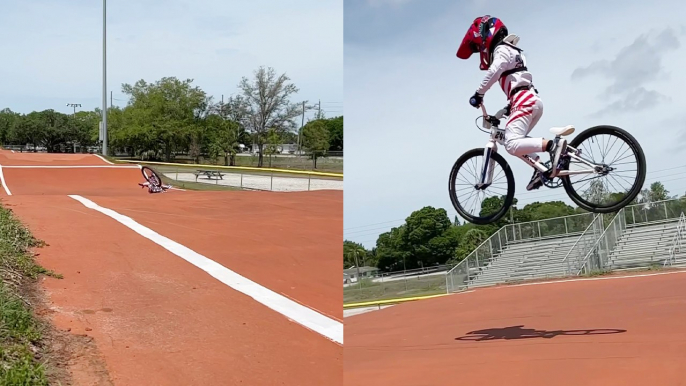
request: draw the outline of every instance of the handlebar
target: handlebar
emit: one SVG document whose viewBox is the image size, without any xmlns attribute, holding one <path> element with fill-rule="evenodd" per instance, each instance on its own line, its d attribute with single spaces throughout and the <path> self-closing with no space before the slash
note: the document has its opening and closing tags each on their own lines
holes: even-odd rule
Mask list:
<svg viewBox="0 0 686 386">
<path fill-rule="evenodd" d="M 483 120 L 488 123 L 483 125 L 486 130 L 483 130 L 477 123 L 477 127 L 481 131 L 486 132 L 490 132 L 491 125 L 499 126 L 500 122 L 500 118 L 504 113 L 504 109 L 500 111 L 494 116 L 488 115 L 487 111 L 482 101 L 480 107 L 482 111 L 482 116 L 476 118 L 477 122 L 479 118 L 483 118 Z M 500 114 L 500 117 L 497 116 Z"/>
</svg>

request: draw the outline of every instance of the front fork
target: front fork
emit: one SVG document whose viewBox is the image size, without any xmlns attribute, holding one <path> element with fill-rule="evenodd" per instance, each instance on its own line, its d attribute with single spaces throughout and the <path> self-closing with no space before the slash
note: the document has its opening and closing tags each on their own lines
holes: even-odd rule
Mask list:
<svg viewBox="0 0 686 386">
<path fill-rule="evenodd" d="M 483 164 L 481 168 L 481 174 L 479 180 L 475 186 L 476 190 L 483 190 L 487 188 L 492 183 L 493 173 L 495 162 L 493 159 L 493 154 L 497 152 L 497 144 L 493 141 L 489 141 L 484 150 Z"/>
</svg>

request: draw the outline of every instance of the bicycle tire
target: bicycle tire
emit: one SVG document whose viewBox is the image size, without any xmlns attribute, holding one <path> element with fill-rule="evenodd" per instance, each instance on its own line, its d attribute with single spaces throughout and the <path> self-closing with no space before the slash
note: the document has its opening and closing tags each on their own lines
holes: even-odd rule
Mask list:
<svg viewBox="0 0 686 386">
<path fill-rule="evenodd" d="M 601 125 L 587 129 L 570 141 L 569 145 L 576 148 L 585 140 L 595 135 L 609 134 L 614 135 L 624 140 L 635 153 L 637 160 L 637 168 L 638 174 L 635 182 L 628 194 L 621 200 L 617 203 L 605 206 L 591 203 L 582 198 L 573 187 L 568 175 L 560 177 L 566 192 L 570 199 L 574 202 L 581 208 L 590 212 L 603 214 L 615 212 L 626 206 L 637 197 L 643 187 L 646 175 L 646 165 L 645 156 L 641 146 L 635 138 L 625 130 L 618 127 L 606 125 Z M 563 169 L 568 170 L 568 165 Z"/>
<path fill-rule="evenodd" d="M 491 215 L 487 216 L 475 216 L 468 213 L 466 211 L 459 202 L 456 197 L 455 184 L 458 172 L 461 166 L 468 160 L 475 157 L 483 157 L 484 152 L 484 148 L 476 148 L 466 152 L 456 160 L 451 170 L 449 180 L 449 195 L 454 208 L 463 218 L 473 224 L 482 225 L 490 224 L 502 218 L 507 212 L 511 206 L 514 199 L 515 187 L 515 183 L 513 174 L 506 160 L 498 153 L 492 153 L 493 160 L 500 165 L 504 172 L 507 180 L 507 193 L 502 207 L 498 211 Z"/>
<path fill-rule="evenodd" d="M 162 181 L 158 174 L 152 169 L 146 166 L 142 166 L 144 167 L 141 167 L 141 171 L 144 177 L 150 184 L 154 186 L 161 187 L 162 185 Z M 150 172 L 151 176 L 155 178 L 153 178 L 149 177 L 146 173 L 146 170 Z M 156 181 L 151 181 L 154 179 Z"/>
</svg>

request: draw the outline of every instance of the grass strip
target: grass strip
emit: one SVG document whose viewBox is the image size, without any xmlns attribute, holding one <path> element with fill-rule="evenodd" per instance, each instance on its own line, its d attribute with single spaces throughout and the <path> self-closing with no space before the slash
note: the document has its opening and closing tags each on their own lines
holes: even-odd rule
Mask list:
<svg viewBox="0 0 686 386">
<path fill-rule="evenodd" d="M 42 343 L 43 322 L 37 319 L 34 315 L 28 294 L 37 283 L 38 276 L 42 274 L 60 277 L 36 264 L 31 248 L 40 247 L 45 244 L 34 238 L 28 229 L 15 217 L 10 209 L 0 205 L 0 276 L 2 280 L 0 284 L 0 386 L 48 385 L 44 363 L 40 362 Z"/>
</svg>

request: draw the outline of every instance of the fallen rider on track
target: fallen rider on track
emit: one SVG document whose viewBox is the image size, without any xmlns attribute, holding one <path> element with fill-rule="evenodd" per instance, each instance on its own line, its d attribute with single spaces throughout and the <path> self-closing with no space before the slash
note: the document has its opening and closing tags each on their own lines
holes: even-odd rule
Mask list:
<svg viewBox="0 0 686 386">
<path fill-rule="evenodd" d="M 143 166 L 141 169 L 143 175 L 147 182 L 139 183 L 139 186 L 144 187 L 148 187 L 149 193 L 157 193 L 166 192 L 166 190 L 170 189 L 172 185 L 167 185 L 163 184 L 160 177 L 151 169 L 149 167 Z"/>
</svg>

